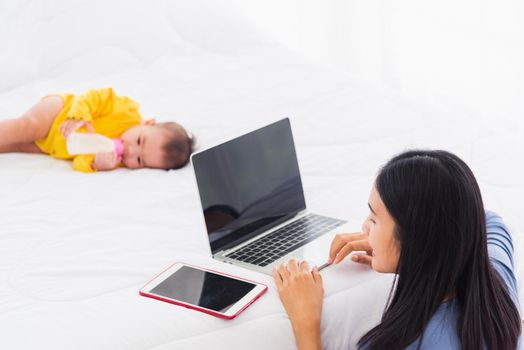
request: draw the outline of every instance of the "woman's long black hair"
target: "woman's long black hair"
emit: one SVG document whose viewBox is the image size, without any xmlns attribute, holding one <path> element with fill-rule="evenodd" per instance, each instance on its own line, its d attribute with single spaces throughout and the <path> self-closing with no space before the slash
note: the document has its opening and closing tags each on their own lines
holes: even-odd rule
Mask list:
<svg viewBox="0 0 524 350">
<path fill-rule="evenodd" d="M 392 159 L 380 170 L 375 183 L 376 189 L 395 223 L 395 236 L 400 244 L 400 255 L 394 285 L 380 323 L 361 338 L 358 345 L 367 349 L 404 349 L 419 338 L 423 339 L 424 330 L 439 306 L 449 296 L 455 297 L 459 307 L 457 331 L 463 349 L 481 349 L 516 350 L 521 329 L 519 313 L 504 282 L 490 264 L 487 247 L 485 212 L 479 187 L 471 170 L 460 158 L 446 151 L 415 151 L 406 151 Z"/>
</svg>

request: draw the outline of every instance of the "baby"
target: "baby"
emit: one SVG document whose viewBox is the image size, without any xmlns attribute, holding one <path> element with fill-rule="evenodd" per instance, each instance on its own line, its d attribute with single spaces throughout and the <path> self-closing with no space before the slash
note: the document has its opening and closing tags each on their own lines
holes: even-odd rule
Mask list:
<svg viewBox="0 0 524 350">
<path fill-rule="evenodd" d="M 72 159 L 74 170 L 86 172 L 109 170 L 122 166 L 133 169 L 142 168 L 177 169 L 187 164 L 193 145 L 193 138 L 182 126 L 174 122 L 156 123 L 154 119 L 143 120 L 138 104 L 128 97 L 116 95 L 112 88 L 90 90 L 81 95 L 66 94 L 56 95 L 49 95 L 43 98 L 19 118 L 0 121 L 0 153 L 13 152 L 44 153 L 59 159 Z M 123 154 L 120 159 L 115 152 L 101 153 L 90 155 L 72 155 L 67 152 L 66 139 L 73 132 L 95 132 L 110 138 L 119 138 L 123 145 Z"/>
</svg>

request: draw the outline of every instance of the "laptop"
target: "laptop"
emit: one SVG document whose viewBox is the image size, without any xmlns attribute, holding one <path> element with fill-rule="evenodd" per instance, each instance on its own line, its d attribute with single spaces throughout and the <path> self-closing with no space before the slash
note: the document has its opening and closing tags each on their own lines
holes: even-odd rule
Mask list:
<svg viewBox="0 0 524 350">
<path fill-rule="evenodd" d="M 329 248 L 336 231 L 338 232 L 346 221 L 306 211 L 305 199 L 289 117 L 210 148 L 193 154 L 191 158 L 203 212 L 211 252 L 214 259 L 272 275 L 272 267 L 293 258 L 308 260 L 311 266 L 319 266 L 327 261 L 329 254 Z"/>
</svg>

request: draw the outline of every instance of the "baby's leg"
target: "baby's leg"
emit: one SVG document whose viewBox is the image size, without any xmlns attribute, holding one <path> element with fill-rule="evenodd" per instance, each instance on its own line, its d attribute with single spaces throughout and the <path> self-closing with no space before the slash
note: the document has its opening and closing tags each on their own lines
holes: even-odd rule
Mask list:
<svg viewBox="0 0 524 350">
<path fill-rule="evenodd" d="M 35 141 L 46 137 L 55 119 L 63 107 L 63 102 L 60 96 L 53 95 L 45 97 L 38 102 L 27 111 L 19 118 L 0 121 L 0 152 L 13 152 L 12 149 L 16 149 L 20 152 L 34 151 L 33 146 L 27 146 L 27 144 L 31 144 Z"/>
<path fill-rule="evenodd" d="M 43 153 L 37 145 L 33 142 L 29 143 L 10 144 L 1 146 L 0 147 L 0 153 L 10 153 L 14 152 L 29 153 Z"/>
</svg>

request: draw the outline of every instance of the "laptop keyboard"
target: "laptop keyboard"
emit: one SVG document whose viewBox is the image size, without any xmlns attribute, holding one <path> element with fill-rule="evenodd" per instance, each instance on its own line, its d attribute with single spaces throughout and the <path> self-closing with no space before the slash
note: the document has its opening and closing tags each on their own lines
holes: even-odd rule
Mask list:
<svg viewBox="0 0 524 350">
<path fill-rule="evenodd" d="M 345 223 L 345 221 L 315 214 L 309 214 L 301 218 L 283 227 L 282 227 L 226 256 L 229 258 L 263 267 L 269 264 L 292 251 L 297 249 L 329 231 Z"/>
</svg>

